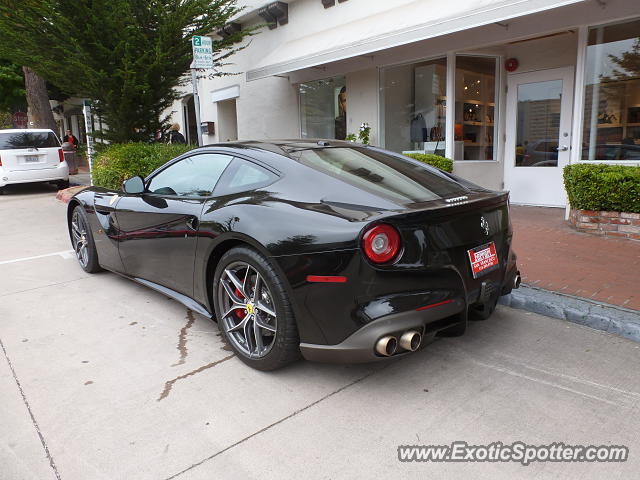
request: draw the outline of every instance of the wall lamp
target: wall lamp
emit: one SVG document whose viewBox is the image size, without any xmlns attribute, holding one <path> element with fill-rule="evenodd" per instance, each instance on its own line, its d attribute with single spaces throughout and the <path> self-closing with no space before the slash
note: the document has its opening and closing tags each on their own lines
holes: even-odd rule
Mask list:
<svg viewBox="0 0 640 480">
<path fill-rule="evenodd" d="M 221 28 L 216 31 L 216 33 L 219 37 L 226 38 L 235 34 L 241 31 L 243 27 L 238 23 L 233 22 L 226 24 Z"/>
<path fill-rule="evenodd" d="M 270 30 L 277 28 L 278 24 L 281 26 L 288 23 L 288 4 L 281 1 L 273 2 L 259 9 L 258 13 L 261 18 L 263 18 L 268 24 Z"/>
</svg>

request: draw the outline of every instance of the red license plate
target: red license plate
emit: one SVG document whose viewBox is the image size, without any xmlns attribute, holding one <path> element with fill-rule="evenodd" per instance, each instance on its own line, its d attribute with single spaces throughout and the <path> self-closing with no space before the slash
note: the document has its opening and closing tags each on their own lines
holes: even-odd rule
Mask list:
<svg viewBox="0 0 640 480">
<path fill-rule="evenodd" d="M 496 269 L 499 267 L 499 263 L 494 242 L 488 243 L 467 251 L 469 258 L 474 279 L 478 277 Z"/>
</svg>

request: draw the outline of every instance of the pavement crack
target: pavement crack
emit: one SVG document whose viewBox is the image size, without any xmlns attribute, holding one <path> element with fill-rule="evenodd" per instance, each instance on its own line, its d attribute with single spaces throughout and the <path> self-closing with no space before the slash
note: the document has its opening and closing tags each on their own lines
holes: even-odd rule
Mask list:
<svg viewBox="0 0 640 480">
<path fill-rule="evenodd" d="M 172 365 L 172 367 L 181 365 L 185 363 L 188 352 L 186 345 L 187 341 L 187 333 L 194 323 L 195 319 L 193 312 L 189 309 L 187 309 L 187 317 L 186 315 L 187 323 L 180 331 L 178 343 L 176 347 L 180 354 L 180 358 L 178 362 Z"/>
<path fill-rule="evenodd" d="M 165 479 L 166 480 L 172 480 L 214 458 L 264 432 L 300 414 L 326 400 L 353 386 L 380 371 L 388 367 L 391 363 L 372 371 L 329 393 L 317 400 L 268 425 L 261 429 L 222 449 L 198 462 L 193 464 L 181 471 Z"/>
<path fill-rule="evenodd" d="M 1 294 L 0 293 L 0 297 L 2 297 L 19 294 L 27 292 L 32 292 L 32 291 L 46 288 L 59 286 L 64 285 L 75 282 L 91 278 L 87 276 L 88 277 L 84 277 L 71 280 L 54 283 L 31 288 L 17 291 L 11 291 L 7 293 Z"/>
<path fill-rule="evenodd" d="M 47 457 L 50 465 L 57 479 L 61 480 L 61 478 L 47 444 L 36 420 L 21 384 L 18 378 L 15 370 L 9 358 L 2 340 L 0 338 L 0 345 L 12 374 L 31 419 L 33 425 L 36 431 Z"/>
<path fill-rule="evenodd" d="M 214 367 L 219 364 L 224 362 L 234 357 L 233 353 L 217 361 L 207 364 L 187 373 L 166 382 L 165 383 L 164 389 L 157 400 L 158 402 L 162 400 L 168 396 L 172 389 L 174 384 L 179 380 L 187 378 L 210 368 Z"/>
</svg>

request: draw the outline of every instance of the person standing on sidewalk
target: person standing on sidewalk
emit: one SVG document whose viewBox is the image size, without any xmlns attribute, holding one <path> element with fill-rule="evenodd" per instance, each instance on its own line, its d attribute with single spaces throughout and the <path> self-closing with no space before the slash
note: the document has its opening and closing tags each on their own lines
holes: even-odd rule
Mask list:
<svg viewBox="0 0 640 480">
<path fill-rule="evenodd" d="M 77 150 L 79 145 L 79 141 L 78 138 L 73 135 L 71 130 L 67 129 L 65 133 L 66 133 L 64 137 L 63 138 L 63 143 L 67 142 L 72 145 L 75 150 Z"/>
<path fill-rule="evenodd" d="M 179 144 L 185 144 L 186 142 L 185 137 L 179 132 L 180 128 L 179 124 L 175 123 L 171 125 L 167 144 L 172 144 L 176 143 Z"/>
</svg>

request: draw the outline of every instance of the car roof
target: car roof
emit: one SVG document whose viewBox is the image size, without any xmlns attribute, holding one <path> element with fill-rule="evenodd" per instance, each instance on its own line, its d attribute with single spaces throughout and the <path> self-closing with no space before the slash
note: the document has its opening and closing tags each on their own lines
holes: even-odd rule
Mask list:
<svg viewBox="0 0 640 480">
<path fill-rule="evenodd" d="M 16 133 L 35 132 L 53 132 L 53 130 L 49 129 L 37 129 L 31 128 L 33 129 L 0 129 L 0 133 Z"/>
<path fill-rule="evenodd" d="M 206 147 L 214 147 L 247 148 L 263 150 L 287 156 L 289 153 L 300 150 L 330 148 L 343 147 L 341 148 L 361 147 L 365 145 L 357 143 L 332 139 L 322 139 L 314 138 L 312 139 L 278 139 L 260 140 L 240 141 L 222 142 L 203 146 Z"/>
</svg>

